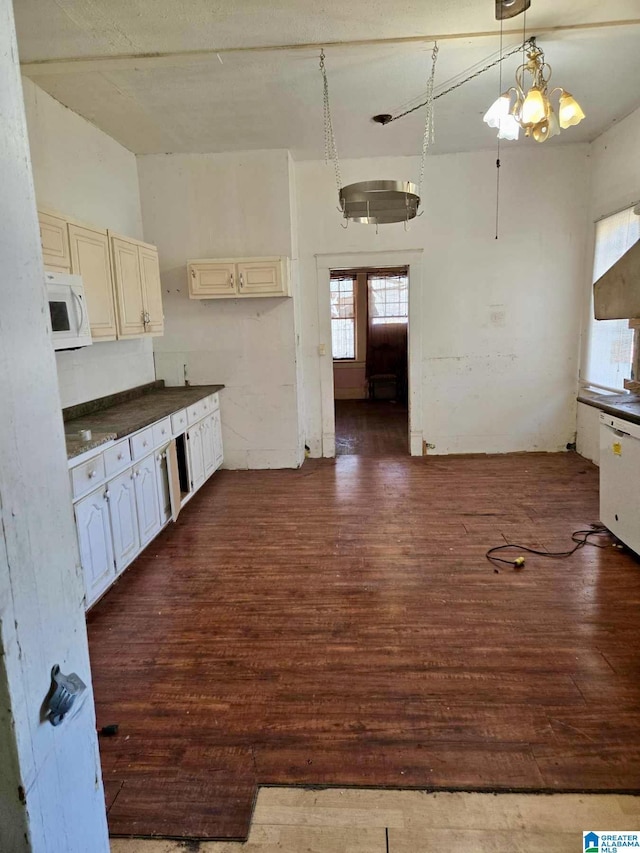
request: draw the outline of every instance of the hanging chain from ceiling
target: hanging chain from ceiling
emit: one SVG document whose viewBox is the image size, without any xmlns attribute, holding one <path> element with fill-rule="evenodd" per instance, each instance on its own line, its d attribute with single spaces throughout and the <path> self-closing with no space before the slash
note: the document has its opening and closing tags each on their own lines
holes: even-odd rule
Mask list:
<svg viewBox="0 0 640 853">
<path fill-rule="evenodd" d="M 427 85 L 427 99 L 424 105 L 427 107 L 426 112 L 423 140 L 421 158 L 420 172 L 418 186 L 418 195 L 422 197 L 422 190 L 427 152 L 429 145 L 433 144 L 435 137 L 434 108 L 434 90 L 435 72 L 439 48 L 436 40 L 433 47 L 432 56 L 432 63 L 430 76 Z"/>
<path fill-rule="evenodd" d="M 519 43 L 516 47 L 506 52 L 495 60 L 479 69 L 475 72 L 444 90 L 433 96 L 434 101 L 453 91 L 504 61 L 508 57 L 523 50 L 523 47 L 531 40 L 527 40 L 524 45 Z M 428 90 L 427 92 L 427 100 L 423 101 L 415 106 L 389 118 L 388 118 L 381 124 L 385 125 L 404 117 L 420 109 L 428 104 Z"/>
<path fill-rule="evenodd" d="M 319 67 L 323 78 L 324 100 L 324 125 L 325 147 L 325 161 L 328 165 L 329 160 L 333 160 L 337 190 L 339 197 L 342 186 L 340 167 L 330 109 L 328 80 L 326 72 L 324 48 L 321 49 Z"/>
</svg>

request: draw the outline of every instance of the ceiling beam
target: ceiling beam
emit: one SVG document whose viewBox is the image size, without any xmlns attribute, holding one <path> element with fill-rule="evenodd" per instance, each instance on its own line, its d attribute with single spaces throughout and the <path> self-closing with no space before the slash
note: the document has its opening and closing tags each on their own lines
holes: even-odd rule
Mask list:
<svg viewBox="0 0 640 853">
<path fill-rule="evenodd" d="M 91 57 L 75 57 L 27 62 L 21 65 L 22 73 L 28 77 L 134 69 L 147 69 L 159 67 L 175 67 L 221 60 L 222 56 L 232 54 L 308 50 L 319 51 L 322 46 L 326 49 L 374 46 L 431 43 L 435 41 L 465 40 L 477 38 L 499 37 L 499 30 L 460 33 L 428 34 L 416 36 L 276 45 L 201 49 L 201 50 L 112 55 Z M 640 25 L 640 18 L 565 25 L 546 26 L 531 28 L 531 32 L 537 35 Z M 504 37 L 522 37 L 522 28 L 503 30 Z"/>
</svg>

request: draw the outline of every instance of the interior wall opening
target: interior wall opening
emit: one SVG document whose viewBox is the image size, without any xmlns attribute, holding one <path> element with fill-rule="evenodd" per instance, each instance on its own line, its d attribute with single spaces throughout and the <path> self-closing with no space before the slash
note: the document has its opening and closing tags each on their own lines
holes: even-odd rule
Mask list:
<svg viewBox="0 0 640 853">
<path fill-rule="evenodd" d="M 374 456 L 405 455 L 409 454 L 408 421 L 408 391 L 409 271 L 407 266 L 392 267 L 366 267 L 330 270 L 331 329 L 336 437 L 336 455 L 365 455 Z"/>
</svg>

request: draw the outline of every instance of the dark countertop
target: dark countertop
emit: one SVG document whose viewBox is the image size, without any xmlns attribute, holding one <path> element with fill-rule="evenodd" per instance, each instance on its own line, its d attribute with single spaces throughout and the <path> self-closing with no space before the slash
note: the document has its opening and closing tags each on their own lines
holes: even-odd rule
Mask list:
<svg viewBox="0 0 640 853">
<path fill-rule="evenodd" d="M 164 387 L 158 382 L 152 385 L 140 387 L 137 397 L 131 391 L 123 393 L 124 401 L 117 402 L 118 395 L 68 409 L 63 412 L 68 458 L 72 458 L 112 440 L 124 437 L 197 402 L 207 396 L 223 389 L 224 385 Z M 91 430 L 92 438 L 89 442 L 80 440 L 79 431 L 87 429 Z M 74 417 L 79 410 L 84 411 L 80 416 Z M 95 411 L 87 411 L 93 407 Z"/>
<path fill-rule="evenodd" d="M 640 424 L 640 397 L 634 394 L 599 394 L 587 395 L 582 393 L 578 395 L 578 402 L 594 407 L 606 413 L 611 415 L 633 423 Z"/>
</svg>

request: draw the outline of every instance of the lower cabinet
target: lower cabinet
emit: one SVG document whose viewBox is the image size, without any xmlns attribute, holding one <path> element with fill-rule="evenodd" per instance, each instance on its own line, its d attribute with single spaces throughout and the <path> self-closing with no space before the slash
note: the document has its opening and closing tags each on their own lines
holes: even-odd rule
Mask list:
<svg viewBox="0 0 640 853">
<path fill-rule="evenodd" d="M 170 485 L 169 481 L 168 458 L 168 445 L 156 453 L 155 459 L 156 469 L 156 480 L 159 512 L 161 525 L 164 525 L 172 516 L 172 506 Z"/>
<path fill-rule="evenodd" d="M 81 563 L 84 571 L 87 606 L 91 605 L 110 585 L 116 577 L 115 571 L 110 520 L 108 489 L 104 486 L 83 498 L 75 506 L 75 513 Z"/>
<path fill-rule="evenodd" d="M 144 547 L 159 531 L 161 527 L 156 470 L 156 464 L 155 453 L 148 456 L 134 466 L 133 472 L 135 491 L 135 495 L 140 541 L 140 546 Z"/>
<path fill-rule="evenodd" d="M 185 431 L 179 419 L 168 429 L 164 421 L 156 423 L 158 430 L 147 428 L 132 435 L 129 442 L 125 440 L 71 469 L 70 474 L 80 554 L 85 580 L 87 608 L 96 602 L 122 572 L 171 519 L 176 520 L 181 507 L 221 465 L 223 457 L 220 418 L 217 398 L 213 397 L 200 411 L 210 411 Z M 136 453 L 147 453 L 143 458 L 134 462 Z M 166 441 L 172 430 L 175 437 L 172 441 Z M 210 412 L 211 404 L 217 407 Z"/>
<path fill-rule="evenodd" d="M 203 439 L 203 422 L 201 421 L 190 428 L 187 433 L 188 455 L 191 492 L 195 492 L 205 482 L 205 469 Z"/>
<path fill-rule="evenodd" d="M 108 483 L 108 496 L 109 500 L 115 562 L 117 574 L 120 574 L 135 557 L 140 549 L 140 538 L 136 505 L 136 496 L 133 473 L 133 469 L 128 469 Z"/>
</svg>

